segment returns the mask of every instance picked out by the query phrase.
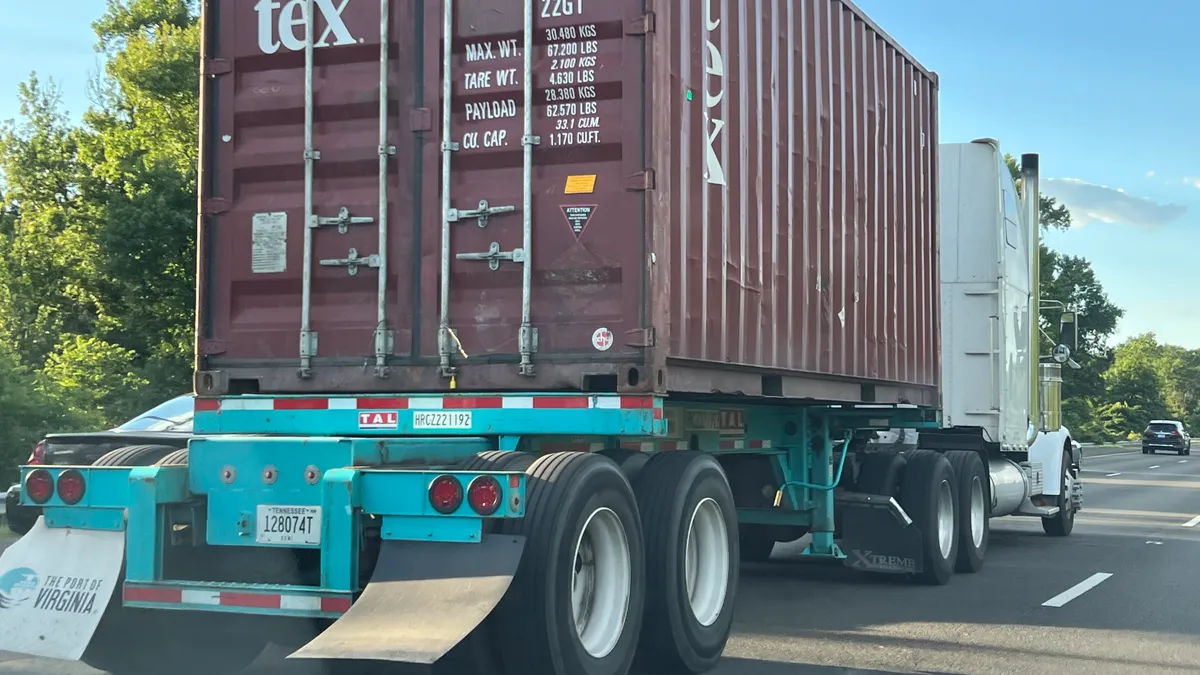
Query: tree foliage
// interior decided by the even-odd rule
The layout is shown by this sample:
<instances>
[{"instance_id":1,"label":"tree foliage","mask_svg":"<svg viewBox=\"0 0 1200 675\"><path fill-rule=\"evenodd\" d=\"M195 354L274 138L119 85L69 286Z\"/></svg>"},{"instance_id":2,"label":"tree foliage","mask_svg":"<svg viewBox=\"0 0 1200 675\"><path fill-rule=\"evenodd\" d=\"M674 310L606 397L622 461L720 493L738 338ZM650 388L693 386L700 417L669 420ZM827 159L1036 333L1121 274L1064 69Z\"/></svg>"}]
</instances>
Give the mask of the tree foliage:
<instances>
[{"instance_id":1,"label":"tree foliage","mask_svg":"<svg viewBox=\"0 0 1200 675\"><path fill-rule=\"evenodd\" d=\"M0 126L0 345L0 404L5 412L0 425L0 470L24 458L35 437L46 432L110 427L188 388L194 299L194 229L199 67L199 30L196 3L184 0L109 0L107 10L93 25L105 66L93 85L93 105L72 125L56 86L33 75L19 90L21 118Z\"/></svg>"}]
</instances>

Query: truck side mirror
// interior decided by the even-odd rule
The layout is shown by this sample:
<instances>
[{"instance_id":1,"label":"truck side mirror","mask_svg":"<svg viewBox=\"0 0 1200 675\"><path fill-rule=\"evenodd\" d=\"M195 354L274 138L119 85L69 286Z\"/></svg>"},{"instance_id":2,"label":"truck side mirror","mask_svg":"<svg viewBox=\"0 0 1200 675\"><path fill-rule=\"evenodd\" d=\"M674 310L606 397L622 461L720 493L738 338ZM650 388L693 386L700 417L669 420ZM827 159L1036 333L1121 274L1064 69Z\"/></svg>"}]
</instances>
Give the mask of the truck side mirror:
<instances>
[{"instance_id":1,"label":"truck side mirror","mask_svg":"<svg viewBox=\"0 0 1200 675\"><path fill-rule=\"evenodd\" d=\"M1078 351L1078 335L1077 314L1072 311L1064 311L1061 316L1060 323L1060 331L1059 344L1067 345L1073 353Z\"/></svg>"}]
</instances>

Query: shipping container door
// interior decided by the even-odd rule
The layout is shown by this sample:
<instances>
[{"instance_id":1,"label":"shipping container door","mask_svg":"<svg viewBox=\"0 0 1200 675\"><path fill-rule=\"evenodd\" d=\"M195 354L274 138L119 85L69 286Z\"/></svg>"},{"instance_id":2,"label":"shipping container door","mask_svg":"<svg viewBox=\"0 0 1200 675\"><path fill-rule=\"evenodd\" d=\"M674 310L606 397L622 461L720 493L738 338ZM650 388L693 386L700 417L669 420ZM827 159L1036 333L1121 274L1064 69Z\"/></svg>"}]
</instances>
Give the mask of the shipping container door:
<instances>
[{"instance_id":1,"label":"shipping container door","mask_svg":"<svg viewBox=\"0 0 1200 675\"><path fill-rule=\"evenodd\" d=\"M206 198L201 247L201 355L214 364L235 369L241 364L285 366L293 379L322 380L322 368L355 365L369 379L379 379L394 354L407 355L413 346L413 245L416 221L412 195L415 146L409 111L414 109L419 58L412 51L419 33L412 3L387 0L312 0L314 41L308 41L307 0L210 1L205 8L206 70L213 82L206 84L202 172Z\"/></svg>"},{"instance_id":2,"label":"shipping container door","mask_svg":"<svg viewBox=\"0 0 1200 675\"><path fill-rule=\"evenodd\" d=\"M632 33L641 15L641 0L446 0L425 3L426 83L434 131L426 147L421 287L423 354L437 357L444 378L477 367L500 368L537 379L539 362L580 363L629 360L643 340L647 246L645 232L643 37ZM474 377L473 383L512 381L505 377Z\"/></svg>"}]
</instances>

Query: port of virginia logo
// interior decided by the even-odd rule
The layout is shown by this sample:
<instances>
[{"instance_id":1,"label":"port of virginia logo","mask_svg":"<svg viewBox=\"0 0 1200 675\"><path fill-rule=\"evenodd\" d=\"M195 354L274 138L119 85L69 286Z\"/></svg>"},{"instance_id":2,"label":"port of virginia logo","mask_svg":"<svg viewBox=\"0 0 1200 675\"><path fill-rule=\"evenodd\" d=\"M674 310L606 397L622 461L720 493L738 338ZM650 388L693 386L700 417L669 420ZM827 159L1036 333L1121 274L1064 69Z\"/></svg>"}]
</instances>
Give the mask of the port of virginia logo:
<instances>
[{"instance_id":1,"label":"port of virginia logo","mask_svg":"<svg viewBox=\"0 0 1200 675\"><path fill-rule=\"evenodd\" d=\"M0 574L0 616L7 610L26 607L36 610L72 614L91 614L96 608L97 593L102 585L102 580L98 578L63 576L47 576L42 580L34 569L26 568L15 568Z\"/></svg>"}]
</instances>

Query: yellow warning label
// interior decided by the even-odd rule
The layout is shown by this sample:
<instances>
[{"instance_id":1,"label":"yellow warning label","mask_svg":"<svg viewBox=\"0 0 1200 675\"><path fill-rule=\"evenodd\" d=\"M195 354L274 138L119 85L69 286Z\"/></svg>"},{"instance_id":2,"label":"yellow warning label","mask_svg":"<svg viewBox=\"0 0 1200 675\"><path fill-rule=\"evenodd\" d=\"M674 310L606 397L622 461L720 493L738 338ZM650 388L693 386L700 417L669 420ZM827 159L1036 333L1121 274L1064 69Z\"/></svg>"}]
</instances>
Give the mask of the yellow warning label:
<instances>
[{"instance_id":1,"label":"yellow warning label","mask_svg":"<svg viewBox=\"0 0 1200 675\"><path fill-rule=\"evenodd\" d=\"M597 175L592 175L572 175L567 177L565 185L564 194L590 194L594 192Z\"/></svg>"}]
</instances>

